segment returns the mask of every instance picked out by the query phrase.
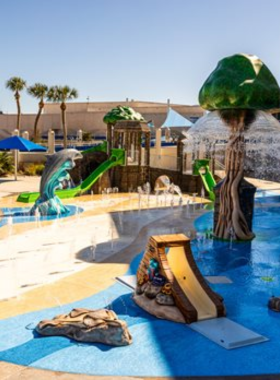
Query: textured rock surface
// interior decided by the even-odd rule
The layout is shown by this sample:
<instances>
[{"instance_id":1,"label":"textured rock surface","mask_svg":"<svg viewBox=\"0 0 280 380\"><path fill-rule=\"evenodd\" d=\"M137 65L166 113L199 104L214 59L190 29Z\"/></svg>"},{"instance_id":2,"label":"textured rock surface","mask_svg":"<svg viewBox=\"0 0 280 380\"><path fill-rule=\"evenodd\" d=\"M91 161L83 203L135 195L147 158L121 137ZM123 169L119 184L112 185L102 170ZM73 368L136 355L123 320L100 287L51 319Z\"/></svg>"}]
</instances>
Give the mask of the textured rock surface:
<instances>
[{"instance_id":1,"label":"textured rock surface","mask_svg":"<svg viewBox=\"0 0 280 380\"><path fill-rule=\"evenodd\" d=\"M146 297L150 298L151 299L155 298L160 292L162 287L160 286L156 286L150 283L148 283L148 284L145 288L144 292Z\"/></svg>"},{"instance_id":2,"label":"textured rock surface","mask_svg":"<svg viewBox=\"0 0 280 380\"><path fill-rule=\"evenodd\" d=\"M171 306L175 305L175 303L174 299L172 295L162 294L164 293L158 293L156 297L156 302L160 305L164 305Z\"/></svg>"},{"instance_id":3,"label":"textured rock surface","mask_svg":"<svg viewBox=\"0 0 280 380\"><path fill-rule=\"evenodd\" d=\"M132 343L132 338L127 327L126 322L119 320L117 316L113 311L105 309L96 310L82 309L74 309L68 314L59 315L50 320L43 320L36 326L36 330L39 334L47 336L59 335L66 336L77 341L97 343L102 343L114 346L124 346Z\"/></svg>"},{"instance_id":4,"label":"textured rock surface","mask_svg":"<svg viewBox=\"0 0 280 380\"><path fill-rule=\"evenodd\" d=\"M179 309L175 306L171 306L161 305L158 304L155 299L152 300L147 298L145 295L134 295L133 298L136 304L142 308L149 313L157 317L157 318L170 320L176 322L182 323L186 323L185 319L183 315Z\"/></svg>"}]
</instances>

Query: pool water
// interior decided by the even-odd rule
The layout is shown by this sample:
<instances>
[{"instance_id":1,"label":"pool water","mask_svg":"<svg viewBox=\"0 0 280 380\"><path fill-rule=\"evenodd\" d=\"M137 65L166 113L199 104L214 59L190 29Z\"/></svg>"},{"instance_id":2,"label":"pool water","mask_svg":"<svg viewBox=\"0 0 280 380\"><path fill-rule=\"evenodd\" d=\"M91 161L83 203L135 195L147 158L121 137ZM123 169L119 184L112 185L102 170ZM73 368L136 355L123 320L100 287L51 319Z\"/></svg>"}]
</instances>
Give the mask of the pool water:
<instances>
[{"instance_id":1,"label":"pool water","mask_svg":"<svg viewBox=\"0 0 280 380\"><path fill-rule=\"evenodd\" d=\"M228 318L268 338L268 342L244 347L228 351L195 332L186 325L157 319L136 306L131 298L131 293L126 287L117 284L86 299L70 304L26 314L0 321L0 360L14 363L59 371L112 376L217 376L268 374L280 373L280 313L271 312L267 307L269 297L280 295L280 209L276 207L263 207L255 210L254 225L255 239L248 243L217 242L203 237L212 224L213 213L208 213L196 219L195 226L202 237L192 242L193 253L203 275L224 275L232 280L232 284L216 284L210 286L224 297ZM94 308L110 307L127 323L134 341L130 346L114 348L100 344L81 344L62 337L40 337L29 328L43 319L47 319L59 314L69 312L73 307ZM135 274L143 254L139 254L132 262L128 274Z\"/></svg>"},{"instance_id":2,"label":"pool water","mask_svg":"<svg viewBox=\"0 0 280 380\"><path fill-rule=\"evenodd\" d=\"M280 201L280 190L258 190L255 195L255 201L257 204L268 203L279 203Z\"/></svg>"},{"instance_id":3,"label":"pool water","mask_svg":"<svg viewBox=\"0 0 280 380\"><path fill-rule=\"evenodd\" d=\"M0 215L0 227L10 223L10 217L12 217L12 224L23 223L34 222L38 220L38 217L29 215L29 210L30 212L31 207L16 207L14 208L1 208L2 213ZM41 215L39 221L45 221L59 219L71 216L82 213L84 211L83 208L72 205L66 205L69 212L65 214L55 215L49 215L45 216Z\"/></svg>"}]
</instances>

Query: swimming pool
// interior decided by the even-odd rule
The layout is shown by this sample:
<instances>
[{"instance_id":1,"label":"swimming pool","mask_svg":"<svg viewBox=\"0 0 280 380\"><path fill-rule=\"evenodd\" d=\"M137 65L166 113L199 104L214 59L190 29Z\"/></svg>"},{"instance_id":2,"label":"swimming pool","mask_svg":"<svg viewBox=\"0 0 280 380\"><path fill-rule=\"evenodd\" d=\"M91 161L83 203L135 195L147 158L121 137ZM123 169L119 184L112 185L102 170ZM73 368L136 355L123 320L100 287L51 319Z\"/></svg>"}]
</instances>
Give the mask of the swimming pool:
<instances>
[{"instance_id":1,"label":"swimming pool","mask_svg":"<svg viewBox=\"0 0 280 380\"><path fill-rule=\"evenodd\" d=\"M11 223L13 224L33 222L38 221L36 216L29 215L29 210L30 212L31 207L26 207L4 208L4 207L0 209L1 213L0 214L0 227L10 223L10 218L12 217ZM41 215L40 217L40 221L45 221L59 219L82 213L84 211L83 208L72 205L66 205L69 211L67 214L53 215L45 215L47 216Z\"/></svg>"},{"instance_id":2,"label":"swimming pool","mask_svg":"<svg viewBox=\"0 0 280 380\"><path fill-rule=\"evenodd\" d=\"M280 210L277 206L255 209L254 226L256 237L251 243L242 243L218 242L204 238L193 241L192 248L197 262L204 275L223 275L233 280L232 284L216 284L211 286L224 297L228 318L269 338L268 342L227 351L184 325L157 319L136 306L131 298L131 293L124 287L117 284L89 298L67 305L26 314L0 321L0 360L41 368L64 371L99 375L122 376L217 376L275 373L280 373L280 363L278 355L280 351L280 315L267 309L268 297L280 294ZM109 306L126 322L133 337L132 346L114 348L98 344L78 343L62 337L40 338L29 328L42 319L51 318L55 315L70 311L74 307L99 308ZM201 236L212 226L212 213L207 213L196 220L195 225ZM131 264L129 274L135 273L141 258L140 254Z\"/></svg>"},{"instance_id":3,"label":"swimming pool","mask_svg":"<svg viewBox=\"0 0 280 380\"><path fill-rule=\"evenodd\" d=\"M279 203L280 201L280 190L264 190L258 189L255 196L255 201L257 204L262 203Z\"/></svg>"}]
</instances>

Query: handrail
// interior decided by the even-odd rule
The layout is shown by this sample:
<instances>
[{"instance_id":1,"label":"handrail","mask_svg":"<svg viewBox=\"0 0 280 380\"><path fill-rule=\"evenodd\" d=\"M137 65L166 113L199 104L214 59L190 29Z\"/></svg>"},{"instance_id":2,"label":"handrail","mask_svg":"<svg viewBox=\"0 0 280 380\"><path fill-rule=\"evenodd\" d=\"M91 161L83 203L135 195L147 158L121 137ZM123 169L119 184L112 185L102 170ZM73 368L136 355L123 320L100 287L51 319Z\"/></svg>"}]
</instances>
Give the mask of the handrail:
<instances>
[{"instance_id":1,"label":"handrail","mask_svg":"<svg viewBox=\"0 0 280 380\"><path fill-rule=\"evenodd\" d=\"M215 167L217 165L221 170L225 170L225 165L223 164L219 161L218 162L215 158Z\"/></svg>"}]
</instances>

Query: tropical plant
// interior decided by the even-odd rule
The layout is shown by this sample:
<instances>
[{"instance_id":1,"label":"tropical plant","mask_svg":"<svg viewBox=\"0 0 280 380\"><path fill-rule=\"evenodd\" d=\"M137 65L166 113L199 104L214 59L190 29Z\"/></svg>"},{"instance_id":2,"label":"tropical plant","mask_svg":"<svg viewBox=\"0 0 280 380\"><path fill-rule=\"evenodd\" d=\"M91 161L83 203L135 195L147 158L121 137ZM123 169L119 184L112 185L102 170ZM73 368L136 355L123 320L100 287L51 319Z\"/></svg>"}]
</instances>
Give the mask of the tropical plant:
<instances>
[{"instance_id":1,"label":"tropical plant","mask_svg":"<svg viewBox=\"0 0 280 380\"><path fill-rule=\"evenodd\" d=\"M0 152L0 176L2 176L6 175L10 173L14 170L14 167L12 163L12 156L10 155L6 152L2 152L1 154Z\"/></svg>"},{"instance_id":2,"label":"tropical plant","mask_svg":"<svg viewBox=\"0 0 280 380\"><path fill-rule=\"evenodd\" d=\"M25 175L28 176L41 176L45 167L45 165L41 163L22 163L20 166L20 172Z\"/></svg>"},{"instance_id":3,"label":"tropical plant","mask_svg":"<svg viewBox=\"0 0 280 380\"><path fill-rule=\"evenodd\" d=\"M32 86L29 86L27 90L29 94L35 98L39 99L38 108L38 112L35 119L34 126L34 140L35 142L39 142L38 128L39 120L45 104L44 101L47 95L48 90L48 86L44 84L40 83L36 83Z\"/></svg>"},{"instance_id":4,"label":"tropical plant","mask_svg":"<svg viewBox=\"0 0 280 380\"><path fill-rule=\"evenodd\" d=\"M219 62L216 68L211 74L205 82L200 91L199 98L200 105L204 108L211 111L218 110L221 118L230 129L230 135L226 150L225 168L226 174L220 189L220 207L217 222L214 233L216 237L228 239L232 236L238 240L249 240L254 237L254 233L250 230L240 205L239 192L239 187L244 177L244 167L245 145L244 133L255 120L257 110L267 110L280 107L280 90L277 81L264 63L255 56L243 54L237 54L230 57L225 58Z\"/></svg>"},{"instance_id":5,"label":"tropical plant","mask_svg":"<svg viewBox=\"0 0 280 380\"><path fill-rule=\"evenodd\" d=\"M82 141L87 142L91 141L92 139L92 134L93 133L89 132L84 131L82 135Z\"/></svg>"},{"instance_id":6,"label":"tropical plant","mask_svg":"<svg viewBox=\"0 0 280 380\"><path fill-rule=\"evenodd\" d=\"M17 108L17 128L20 132L21 126L21 114L20 97L20 93L26 86L26 81L19 77L11 77L6 83L6 88L7 88L14 92L14 96L16 100Z\"/></svg>"},{"instance_id":7,"label":"tropical plant","mask_svg":"<svg viewBox=\"0 0 280 380\"><path fill-rule=\"evenodd\" d=\"M66 111L66 101L74 99L78 97L78 91L74 88L71 89L69 86L51 86L47 94L47 98L49 101L58 102L60 103L61 115L61 119L63 130L63 142L64 148L67 148L67 132Z\"/></svg>"}]
</instances>

